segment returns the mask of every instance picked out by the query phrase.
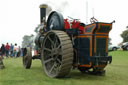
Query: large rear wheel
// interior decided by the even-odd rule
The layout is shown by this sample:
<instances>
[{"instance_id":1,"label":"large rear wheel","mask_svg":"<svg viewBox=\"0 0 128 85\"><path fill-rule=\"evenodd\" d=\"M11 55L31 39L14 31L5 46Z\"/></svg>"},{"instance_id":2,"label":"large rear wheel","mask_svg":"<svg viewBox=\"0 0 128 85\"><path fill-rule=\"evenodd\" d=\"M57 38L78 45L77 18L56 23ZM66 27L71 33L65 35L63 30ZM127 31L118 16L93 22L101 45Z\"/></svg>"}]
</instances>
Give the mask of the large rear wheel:
<instances>
[{"instance_id":1,"label":"large rear wheel","mask_svg":"<svg viewBox=\"0 0 128 85\"><path fill-rule=\"evenodd\" d=\"M44 69L45 73L50 77L63 77L69 73L72 67L73 59L73 50L72 43L69 36L64 32L62 31L51 31L49 32L48 32L44 38L42 49L42 62Z\"/></svg>"}]
</instances>

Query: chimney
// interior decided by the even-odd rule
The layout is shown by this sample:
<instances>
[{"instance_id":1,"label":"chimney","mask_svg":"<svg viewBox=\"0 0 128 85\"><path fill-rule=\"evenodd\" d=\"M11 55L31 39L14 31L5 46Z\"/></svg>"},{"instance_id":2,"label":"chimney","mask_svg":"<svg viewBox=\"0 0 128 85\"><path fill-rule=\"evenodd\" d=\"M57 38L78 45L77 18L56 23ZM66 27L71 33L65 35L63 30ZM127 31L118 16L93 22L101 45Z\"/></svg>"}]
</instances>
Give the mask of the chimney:
<instances>
[{"instance_id":1,"label":"chimney","mask_svg":"<svg viewBox=\"0 0 128 85\"><path fill-rule=\"evenodd\" d=\"M46 20L46 8L49 6L45 4L41 4L40 7L40 23L44 22L43 21L43 16Z\"/></svg>"}]
</instances>

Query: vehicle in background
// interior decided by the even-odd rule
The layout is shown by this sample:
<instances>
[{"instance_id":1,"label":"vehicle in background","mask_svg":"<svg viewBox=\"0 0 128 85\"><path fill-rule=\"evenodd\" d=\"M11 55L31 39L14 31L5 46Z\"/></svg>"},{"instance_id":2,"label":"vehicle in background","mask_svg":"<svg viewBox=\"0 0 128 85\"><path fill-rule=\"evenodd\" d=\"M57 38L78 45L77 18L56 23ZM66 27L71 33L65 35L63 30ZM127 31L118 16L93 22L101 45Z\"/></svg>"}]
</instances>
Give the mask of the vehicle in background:
<instances>
[{"instance_id":1,"label":"vehicle in background","mask_svg":"<svg viewBox=\"0 0 128 85\"><path fill-rule=\"evenodd\" d=\"M118 46L114 46L116 45L109 44L108 47L108 51L115 51L121 47Z\"/></svg>"},{"instance_id":2,"label":"vehicle in background","mask_svg":"<svg viewBox=\"0 0 128 85\"><path fill-rule=\"evenodd\" d=\"M122 44L121 48L124 50L128 50L128 42L126 42Z\"/></svg>"}]
</instances>

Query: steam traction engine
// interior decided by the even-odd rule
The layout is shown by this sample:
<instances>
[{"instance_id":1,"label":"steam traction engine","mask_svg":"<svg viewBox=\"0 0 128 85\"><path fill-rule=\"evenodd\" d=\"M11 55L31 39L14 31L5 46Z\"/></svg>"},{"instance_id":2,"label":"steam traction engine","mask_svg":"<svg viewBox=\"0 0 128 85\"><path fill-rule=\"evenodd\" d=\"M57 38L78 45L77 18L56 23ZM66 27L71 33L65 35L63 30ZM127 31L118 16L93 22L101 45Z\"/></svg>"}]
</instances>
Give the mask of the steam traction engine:
<instances>
[{"instance_id":1,"label":"steam traction engine","mask_svg":"<svg viewBox=\"0 0 128 85\"><path fill-rule=\"evenodd\" d=\"M23 63L25 68L28 69L32 66L31 65L32 59L41 59L44 70L46 74L50 77L63 77L67 75L70 71L73 68L77 68L82 72L90 72L90 69L93 69L91 73L97 74L102 74L105 72L104 69L107 65L109 62L110 64L112 60L112 56L108 56L108 38L109 32L112 28L112 23L110 23L96 22L96 19L91 19L92 24L84 25L86 24L80 22L78 19L74 19L70 20L68 19L64 19L62 15L59 13L55 11L51 12L49 16L48 17L46 25L45 24L45 20L43 20L46 16L46 11L47 5L40 5L41 15L41 23L40 30L35 40L35 43L38 49L37 50L37 54L33 56L32 57L32 52L30 48L28 47L24 49L23 56Z\"/></svg>"}]
</instances>

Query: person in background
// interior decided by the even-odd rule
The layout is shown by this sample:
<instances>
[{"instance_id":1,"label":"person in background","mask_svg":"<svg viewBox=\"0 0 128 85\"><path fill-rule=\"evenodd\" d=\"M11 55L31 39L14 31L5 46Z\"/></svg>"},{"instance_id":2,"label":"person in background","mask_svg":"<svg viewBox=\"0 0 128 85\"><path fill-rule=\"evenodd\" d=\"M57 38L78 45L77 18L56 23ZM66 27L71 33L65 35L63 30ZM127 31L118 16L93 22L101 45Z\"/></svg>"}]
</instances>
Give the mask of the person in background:
<instances>
[{"instance_id":1,"label":"person in background","mask_svg":"<svg viewBox=\"0 0 128 85\"><path fill-rule=\"evenodd\" d=\"M4 58L3 56L5 55L5 46L6 45L2 44L1 49L1 57Z\"/></svg>"},{"instance_id":2,"label":"person in background","mask_svg":"<svg viewBox=\"0 0 128 85\"><path fill-rule=\"evenodd\" d=\"M9 54L10 47L8 43L7 43L5 47L6 53L6 58L8 58Z\"/></svg>"},{"instance_id":3,"label":"person in background","mask_svg":"<svg viewBox=\"0 0 128 85\"><path fill-rule=\"evenodd\" d=\"M21 48L20 58L21 57L23 57L23 48Z\"/></svg>"},{"instance_id":4,"label":"person in background","mask_svg":"<svg viewBox=\"0 0 128 85\"><path fill-rule=\"evenodd\" d=\"M18 50L17 44L15 44L14 49L14 54L15 58L17 58L17 54Z\"/></svg>"},{"instance_id":5,"label":"person in background","mask_svg":"<svg viewBox=\"0 0 128 85\"><path fill-rule=\"evenodd\" d=\"M13 57L13 51L14 47L11 43L10 50L10 57Z\"/></svg>"}]
</instances>

